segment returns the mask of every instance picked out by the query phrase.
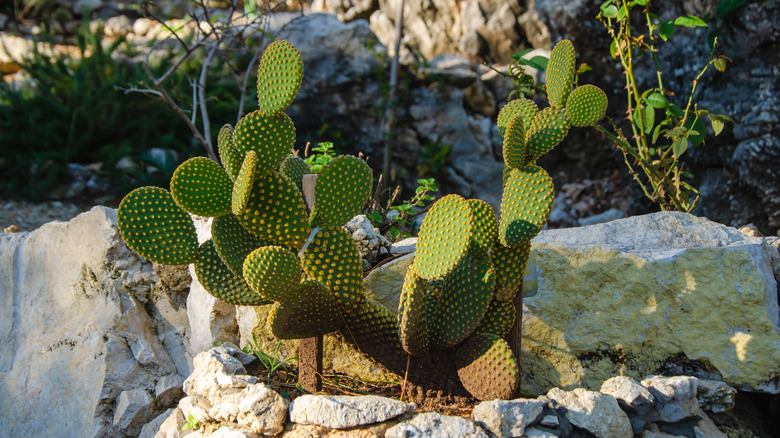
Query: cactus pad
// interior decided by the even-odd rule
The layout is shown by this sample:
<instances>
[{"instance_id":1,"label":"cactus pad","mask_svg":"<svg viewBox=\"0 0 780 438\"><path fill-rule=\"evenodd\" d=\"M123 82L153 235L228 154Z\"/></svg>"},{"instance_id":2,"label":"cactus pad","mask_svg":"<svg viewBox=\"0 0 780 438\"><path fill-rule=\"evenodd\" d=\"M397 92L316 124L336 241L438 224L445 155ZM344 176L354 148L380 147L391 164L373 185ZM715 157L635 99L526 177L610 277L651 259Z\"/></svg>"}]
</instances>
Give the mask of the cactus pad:
<instances>
[{"instance_id":1,"label":"cactus pad","mask_svg":"<svg viewBox=\"0 0 780 438\"><path fill-rule=\"evenodd\" d=\"M280 339L301 339L319 336L336 331L344 325L344 321L340 314L336 301L326 286L316 280L308 280L297 286L288 300L277 303L272 308L269 316L268 323L274 336Z\"/></svg>"},{"instance_id":2,"label":"cactus pad","mask_svg":"<svg viewBox=\"0 0 780 438\"><path fill-rule=\"evenodd\" d=\"M536 103L528 99L522 98L510 101L503 107L499 113L497 120L497 124L499 132L502 136L505 136L505 131L510 122L516 115L521 115L523 126L528 126L539 111Z\"/></svg>"},{"instance_id":3,"label":"cactus pad","mask_svg":"<svg viewBox=\"0 0 780 438\"><path fill-rule=\"evenodd\" d=\"M426 281L417 275L413 263L407 271L399 302L399 336L401 344L405 351L413 356L426 356L430 347L429 321L433 315L436 298L431 294L426 292Z\"/></svg>"},{"instance_id":4,"label":"cactus pad","mask_svg":"<svg viewBox=\"0 0 780 438\"><path fill-rule=\"evenodd\" d=\"M245 211L241 215L237 215L242 225L264 241L268 241L291 248L300 248L310 233L306 211L300 193L292 182L278 174L272 173L267 175L256 175Z\"/></svg>"},{"instance_id":5,"label":"cactus pad","mask_svg":"<svg viewBox=\"0 0 780 438\"><path fill-rule=\"evenodd\" d=\"M371 194L372 178L372 171L363 160L353 156L341 156L332 160L323 167L319 173L315 187L315 202L314 209L320 221L326 226L332 228L342 226L359 213Z\"/></svg>"},{"instance_id":6,"label":"cactus pad","mask_svg":"<svg viewBox=\"0 0 780 438\"><path fill-rule=\"evenodd\" d=\"M521 170L512 170L505 186L501 204L501 212L499 224L499 240L505 246L518 246L534 237L543 227L550 213L554 196L552 180L545 170L538 166L532 164Z\"/></svg>"},{"instance_id":7,"label":"cactus pad","mask_svg":"<svg viewBox=\"0 0 780 438\"><path fill-rule=\"evenodd\" d=\"M291 119L284 113L274 117L263 116L259 111L255 111L243 117L236 126L234 134L234 144L240 154L244 154L250 150L255 150L258 160L258 171L265 174L277 171L281 163L288 154L294 145L296 131Z\"/></svg>"},{"instance_id":8,"label":"cactus pad","mask_svg":"<svg viewBox=\"0 0 780 438\"><path fill-rule=\"evenodd\" d=\"M303 267L307 277L320 281L329 288L338 302L341 309L348 313L355 311L360 303L364 298L362 292L362 263L359 253L351 236L341 228L320 230L301 256Z\"/></svg>"},{"instance_id":9,"label":"cactus pad","mask_svg":"<svg viewBox=\"0 0 780 438\"><path fill-rule=\"evenodd\" d=\"M302 191L303 183L303 175L312 173L310 167L302 158L295 156L287 156L282 162L280 166L279 173L291 181Z\"/></svg>"},{"instance_id":10,"label":"cactus pad","mask_svg":"<svg viewBox=\"0 0 780 438\"><path fill-rule=\"evenodd\" d=\"M246 153L242 164L235 180L233 187L231 199L231 210L234 215L239 216L243 214L247 206L255 179L257 167L257 156L255 152L250 150Z\"/></svg>"},{"instance_id":11,"label":"cactus pad","mask_svg":"<svg viewBox=\"0 0 780 438\"><path fill-rule=\"evenodd\" d=\"M253 290L266 299L283 302L289 300L300 282L302 274L302 268L297 256L285 248L278 246L265 246L257 249L248 255L244 262L243 269L243 276L247 283Z\"/></svg>"},{"instance_id":12,"label":"cactus pad","mask_svg":"<svg viewBox=\"0 0 780 438\"><path fill-rule=\"evenodd\" d=\"M303 67L301 56L298 50L291 44L282 40L278 40L271 43L265 50L258 68L257 93L259 108L262 114L270 116L279 115L294 99L297 94L302 81Z\"/></svg>"},{"instance_id":13,"label":"cactus pad","mask_svg":"<svg viewBox=\"0 0 780 438\"><path fill-rule=\"evenodd\" d=\"M512 301L518 292L523 280L524 274L526 268L531 245L529 239L516 246L508 247L500 244L495 246L491 254L491 259L496 272L496 287L494 293L495 299L502 301Z\"/></svg>"},{"instance_id":14,"label":"cactus pad","mask_svg":"<svg viewBox=\"0 0 780 438\"><path fill-rule=\"evenodd\" d=\"M486 313L479 325L474 331L472 336L488 333L494 334L502 338L508 335L514 323L516 315L516 311L513 303L509 302L493 300L490 304Z\"/></svg>"},{"instance_id":15,"label":"cactus pad","mask_svg":"<svg viewBox=\"0 0 780 438\"><path fill-rule=\"evenodd\" d=\"M506 341L494 334L484 334L470 337L458 350L456 354L456 362L457 372L464 387L471 395L481 400L506 399L511 399L519 388L520 380L520 370L516 359Z\"/></svg>"},{"instance_id":16,"label":"cactus pad","mask_svg":"<svg viewBox=\"0 0 780 438\"><path fill-rule=\"evenodd\" d=\"M448 195L435 202L427 213L420 230L417 247L415 261L419 275L428 280L441 277L454 269L464 257L469 246L472 236L471 208L466 200L458 195Z\"/></svg>"},{"instance_id":17,"label":"cactus pad","mask_svg":"<svg viewBox=\"0 0 780 438\"><path fill-rule=\"evenodd\" d=\"M533 161L551 150L563 140L569 131L570 125L564 111L553 107L548 107L539 112L528 127L526 131L526 146Z\"/></svg>"},{"instance_id":18,"label":"cactus pad","mask_svg":"<svg viewBox=\"0 0 780 438\"><path fill-rule=\"evenodd\" d=\"M143 187L134 190L125 197L120 204L117 211L118 227L122 237L130 248L140 255L154 262L169 265L184 265L194 262L198 253L197 235L191 218L174 200L168 191L155 187Z\"/></svg>"},{"instance_id":19,"label":"cactus pad","mask_svg":"<svg viewBox=\"0 0 780 438\"><path fill-rule=\"evenodd\" d=\"M475 257L467 254L459 265L442 280L441 297L438 302L432 328L436 348L451 348L466 339L478 325L488 308L495 284L494 271L488 259Z\"/></svg>"},{"instance_id":20,"label":"cactus pad","mask_svg":"<svg viewBox=\"0 0 780 438\"><path fill-rule=\"evenodd\" d=\"M370 299L366 299L360 304L359 311L345 314L346 325L338 331L346 342L350 342L366 355L373 358L396 358L405 356L406 352L402 349L399 339L397 316L380 303Z\"/></svg>"},{"instance_id":21,"label":"cactus pad","mask_svg":"<svg viewBox=\"0 0 780 438\"><path fill-rule=\"evenodd\" d=\"M551 53L547 66L547 76L546 85L548 98L550 105L556 108L562 108L566 106L567 99L574 85L575 71L575 50L571 41L567 40L563 40L556 44Z\"/></svg>"},{"instance_id":22,"label":"cactus pad","mask_svg":"<svg viewBox=\"0 0 780 438\"><path fill-rule=\"evenodd\" d=\"M211 217L216 217L230 212L232 182L223 168L217 163L206 157L194 157L184 162L175 170L170 183L171 193L177 204L190 213L200 216Z\"/></svg>"},{"instance_id":23,"label":"cactus pad","mask_svg":"<svg viewBox=\"0 0 780 438\"><path fill-rule=\"evenodd\" d=\"M481 257L487 256L489 251L498 239L498 228L495 214L491 206L482 200L476 199L469 199L468 202L471 209L472 217L472 240L469 247L469 253Z\"/></svg>"},{"instance_id":24,"label":"cactus pad","mask_svg":"<svg viewBox=\"0 0 780 438\"><path fill-rule=\"evenodd\" d=\"M212 240L208 240L201 245L199 254L194 267L197 278L201 284L211 295L224 302L235 305L249 305L254 306L267 304L271 303L250 289L242 277L236 275L226 266L217 253Z\"/></svg>"},{"instance_id":25,"label":"cactus pad","mask_svg":"<svg viewBox=\"0 0 780 438\"><path fill-rule=\"evenodd\" d=\"M505 132L503 144L503 155L506 166L512 168L516 169L524 167L531 159L528 149L525 142L525 131L521 115L515 115L509 123Z\"/></svg>"},{"instance_id":26,"label":"cactus pad","mask_svg":"<svg viewBox=\"0 0 780 438\"><path fill-rule=\"evenodd\" d=\"M223 167L232 181L236 179L243 160L242 156L234 146L233 137L233 128L229 123L222 126L219 132L217 141L219 157Z\"/></svg>"},{"instance_id":27,"label":"cactus pad","mask_svg":"<svg viewBox=\"0 0 780 438\"><path fill-rule=\"evenodd\" d=\"M567 105L565 111L570 124L575 127L582 127L591 125L597 122L604 117L607 107L608 102L606 94L598 86L587 84L578 87L573 90L567 101Z\"/></svg>"},{"instance_id":28,"label":"cactus pad","mask_svg":"<svg viewBox=\"0 0 780 438\"><path fill-rule=\"evenodd\" d=\"M246 258L252 251L264 245L257 237L243 227L238 220L233 214L228 214L214 218L211 227L212 240L216 250L222 260L235 275L243 276L243 265Z\"/></svg>"}]
</instances>

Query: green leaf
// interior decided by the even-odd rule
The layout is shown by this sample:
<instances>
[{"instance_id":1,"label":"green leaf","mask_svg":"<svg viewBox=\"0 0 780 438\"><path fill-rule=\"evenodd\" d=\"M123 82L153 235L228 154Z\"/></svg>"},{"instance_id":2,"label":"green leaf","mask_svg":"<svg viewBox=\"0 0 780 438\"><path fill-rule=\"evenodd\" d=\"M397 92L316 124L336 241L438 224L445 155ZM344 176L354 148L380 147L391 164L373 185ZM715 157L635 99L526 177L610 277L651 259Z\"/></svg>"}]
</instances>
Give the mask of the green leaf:
<instances>
[{"instance_id":1,"label":"green leaf","mask_svg":"<svg viewBox=\"0 0 780 438\"><path fill-rule=\"evenodd\" d=\"M687 149L688 147L688 140L684 137L678 139L672 144L673 154L677 157L681 156Z\"/></svg>"},{"instance_id":2,"label":"green leaf","mask_svg":"<svg viewBox=\"0 0 780 438\"><path fill-rule=\"evenodd\" d=\"M646 103L650 106L654 108L663 108L667 107L669 103L665 96L658 92L656 92L651 94L644 99Z\"/></svg>"},{"instance_id":3,"label":"green leaf","mask_svg":"<svg viewBox=\"0 0 780 438\"><path fill-rule=\"evenodd\" d=\"M667 41L669 37L671 37L675 30L675 26L673 22L668 21L660 23L659 28L659 35L663 41Z\"/></svg>"},{"instance_id":4,"label":"green leaf","mask_svg":"<svg viewBox=\"0 0 780 438\"><path fill-rule=\"evenodd\" d=\"M703 27L707 27L707 25L704 21L697 17L692 15L682 16L674 20L674 25L692 28Z\"/></svg>"},{"instance_id":5,"label":"green leaf","mask_svg":"<svg viewBox=\"0 0 780 438\"><path fill-rule=\"evenodd\" d=\"M720 134L722 131L725 125L724 121L720 120L721 119L713 118L712 116L710 117L711 121L711 125L716 136Z\"/></svg>"},{"instance_id":6,"label":"green leaf","mask_svg":"<svg viewBox=\"0 0 780 438\"><path fill-rule=\"evenodd\" d=\"M587 72L592 71L592 68L588 65L584 63L582 64L581 64L577 71L578 76L579 74Z\"/></svg>"},{"instance_id":7,"label":"green leaf","mask_svg":"<svg viewBox=\"0 0 780 438\"><path fill-rule=\"evenodd\" d=\"M614 5L610 4L605 7L602 4L601 13L602 15L607 18L616 18L618 14L618 8Z\"/></svg>"},{"instance_id":8,"label":"green leaf","mask_svg":"<svg viewBox=\"0 0 780 438\"><path fill-rule=\"evenodd\" d=\"M637 5L646 6L648 0L636 0Z\"/></svg>"},{"instance_id":9,"label":"green leaf","mask_svg":"<svg viewBox=\"0 0 780 438\"><path fill-rule=\"evenodd\" d=\"M614 40L612 42L610 45L609 52L610 50L610 55L611 55L613 59L617 58L618 53L617 40L612 39Z\"/></svg>"},{"instance_id":10,"label":"green leaf","mask_svg":"<svg viewBox=\"0 0 780 438\"><path fill-rule=\"evenodd\" d=\"M534 48L528 48L518 52L515 53L511 56L515 61L520 62L523 58L524 56L534 50L532 49Z\"/></svg>"},{"instance_id":11,"label":"green leaf","mask_svg":"<svg viewBox=\"0 0 780 438\"><path fill-rule=\"evenodd\" d=\"M655 144L661 132L662 126L664 126L660 124L655 127L652 138L652 144Z\"/></svg>"},{"instance_id":12,"label":"green leaf","mask_svg":"<svg viewBox=\"0 0 780 438\"><path fill-rule=\"evenodd\" d=\"M652 130L655 123L655 110L652 106L647 106L643 108L643 112L645 125L645 133L650 134Z\"/></svg>"},{"instance_id":13,"label":"green leaf","mask_svg":"<svg viewBox=\"0 0 780 438\"><path fill-rule=\"evenodd\" d=\"M683 110L678 106L674 104L669 104L666 109L668 115L669 114L676 117L682 117L684 114Z\"/></svg>"},{"instance_id":14,"label":"green leaf","mask_svg":"<svg viewBox=\"0 0 780 438\"><path fill-rule=\"evenodd\" d=\"M725 71L727 65L725 60L718 58L713 61L714 66L718 71L723 72Z\"/></svg>"}]
</instances>

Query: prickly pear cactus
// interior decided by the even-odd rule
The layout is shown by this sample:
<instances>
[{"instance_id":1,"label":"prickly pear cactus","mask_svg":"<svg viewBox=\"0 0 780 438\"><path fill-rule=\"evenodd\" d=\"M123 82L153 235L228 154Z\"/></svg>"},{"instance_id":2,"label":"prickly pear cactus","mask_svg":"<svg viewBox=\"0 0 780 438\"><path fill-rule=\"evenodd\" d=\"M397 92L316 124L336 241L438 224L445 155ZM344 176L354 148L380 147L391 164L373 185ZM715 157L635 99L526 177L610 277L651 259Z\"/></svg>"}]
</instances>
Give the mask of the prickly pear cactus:
<instances>
[{"instance_id":1,"label":"prickly pear cactus","mask_svg":"<svg viewBox=\"0 0 780 438\"><path fill-rule=\"evenodd\" d=\"M284 111L294 98L301 83L302 63L298 51L285 41L271 43L260 62L257 85L259 109L240 120L235 128L225 124L217 136L221 165L204 158L194 158L182 164L172 177L171 192L150 186L132 191L121 203L118 212L119 229L129 247L148 259L165 264L194 264L199 281L216 298L235 305L274 304L267 321L274 335L282 339L307 338L333 332L396 373L403 374L407 356L414 356L422 369L441 353L458 363L450 372L460 377L463 387L476 398L511 398L518 389L520 372L517 360L502 337L507 336L516 319L515 301L530 250L530 241L548 221L554 193L550 176L534 161L556 146L573 126L586 126L600 120L606 108L606 96L592 84L575 88L574 49L569 41L558 43L551 56L547 87L551 106L540 110L534 102L524 99L510 101L498 115L498 129L504 137L504 188L499 221L488 204L454 195L445 196L431 207L421 227L416 257L403 286L398 314L363 296L362 265L355 243L341 227L361 210L371 194L372 174L365 162L349 155L335 158L320 171L315 188L315 204L309 213L302 198L302 179L310 170L302 159L288 156L295 138L295 127ZM211 238L199 246L190 214L213 217Z\"/></svg>"}]
</instances>

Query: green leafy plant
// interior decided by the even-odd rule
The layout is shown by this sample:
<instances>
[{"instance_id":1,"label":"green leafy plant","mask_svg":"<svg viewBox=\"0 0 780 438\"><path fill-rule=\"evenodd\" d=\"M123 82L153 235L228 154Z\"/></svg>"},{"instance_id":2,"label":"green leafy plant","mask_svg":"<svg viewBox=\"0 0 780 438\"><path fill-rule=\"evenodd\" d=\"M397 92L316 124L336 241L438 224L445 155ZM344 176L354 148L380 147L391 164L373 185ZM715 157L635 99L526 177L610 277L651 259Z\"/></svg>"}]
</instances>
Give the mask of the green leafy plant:
<instances>
[{"instance_id":1,"label":"green leafy plant","mask_svg":"<svg viewBox=\"0 0 780 438\"><path fill-rule=\"evenodd\" d=\"M268 373L268 382L270 382L272 376L280 369L288 365L288 361L297 360L297 357L289 358L285 360L280 359L279 354L282 342L279 339L273 356L268 355L260 348L256 337L253 332L251 342L250 340L245 348L245 352L253 354L259 359Z\"/></svg>"},{"instance_id":2,"label":"green leafy plant","mask_svg":"<svg viewBox=\"0 0 780 438\"><path fill-rule=\"evenodd\" d=\"M316 174L320 172L324 166L334 159L336 155L334 148L334 144L331 142L319 142L316 147L311 148L312 154L307 154L306 158L304 159L306 163L310 168L311 172Z\"/></svg>"},{"instance_id":3,"label":"green leafy plant","mask_svg":"<svg viewBox=\"0 0 780 438\"><path fill-rule=\"evenodd\" d=\"M270 43L260 61L257 84L259 109L243 117L234 128L225 124L216 140L222 165L205 157L195 157L178 166L171 179L170 191L150 186L136 189L124 198L117 212L120 234L131 249L154 262L173 265L194 263L196 277L210 294L235 306L272 304L267 324L278 339L304 339L334 333L395 372L403 375L405 358L411 355L423 359L432 352L449 351L455 362L432 378L456 381L458 375L466 390L479 399L512 397L520 380L516 354L501 337L507 335L515 319L519 272L524 272L532 237L541 230L550 212L553 195L552 181L545 171L533 163L561 141L571 126L586 126L600 120L606 108L606 95L591 84L574 88L574 48L568 40L554 48L548 68L548 93L551 106L540 111L530 99L514 100L502 109L497 125L504 138L505 178L500 223L487 203L449 194L432 205L422 225L414 264L408 269L398 314L364 296L361 259L354 241L342 226L363 209L371 193L372 171L360 157L339 156L324 164L317 177L311 211L307 211L299 187L304 174L312 171L303 159L288 155L295 140L295 128L284 111L296 95L302 79L302 62L298 50L283 40ZM426 178L411 200L396 208L402 218L431 197L435 181ZM199 245L191 215L213 217L210 239ZM276 356L261 356L270 373L282 365ZM420 382L426 379L413 373L411 379Z\"/></svg>"},{"instance_id":4,"label":"green leafy plant","mask_svg":"<svg viewBox=\"0 0 780 438\"><path fill-rule=\"evenodd\" d=\"M706 137L706 120L717 136L721 132L726 121L733 122L728 116L709 112L693 101L698 85L711 66L723 73L730 59L716 53L717 37L711 40L709 61L697 72L686 100L675 103L675 93L664 86L663 73L658 54L660 44L670 38L678 27L697 28L708 26L703 20L694 16L682 16L667 22L650 11L650 0L609 0L602 3L598 18L608 31L611 38L610 54L620 62L625 78L627 94L627 108L631 133L630 140L611 119L607 119L612 130L596 125L599 131L613 140L622 153L629 172L642 189L646 197L660 206L662 210L692 211L697 205L700 198L698 191L690 182L693 176L685 171L681 158L689 148L702 145ZM638 60L645 55L649 56L657 72L655 86L641 90L635 74ZM640 11L644 32L637 30L631 23L632 11ZM723 8L724 16L739 7L738 1Z\"/></svg>"},{"instance_id":5,"label":"green leafy plant","mask_svg":"<svg viewBox=\"0 0 780 438\"><path fill-rule=\"evenodd\" d=\"M191 430L198 430L201 426L200 421L190 413L187 417L187 422L188 423L183 426L182 427L182 431Z\"/></svg>"},{"instance_id":6,"label":"green leafy plant","mask_svg":"<svg viewBox=\"0 0 780 438\"><path fill-rule=\"evenodd\" d=\"M413 226L408 219L420 213L427 203L435 199L433 194L439 190L435 183L435 178L417 179L418 186L415 191L415 195L410 199L403 200L399 205L395 205L400 192L400 186L396 188L383 207L378 206L377 203L369 203L375 206L366 213L367 217L371 220L373 225L379 229L382 234L389 233L392 240L396 240L406 238L416 234L417 230ZM396 214L389 214L394 211Z\"/></svg>"}]
</instances>

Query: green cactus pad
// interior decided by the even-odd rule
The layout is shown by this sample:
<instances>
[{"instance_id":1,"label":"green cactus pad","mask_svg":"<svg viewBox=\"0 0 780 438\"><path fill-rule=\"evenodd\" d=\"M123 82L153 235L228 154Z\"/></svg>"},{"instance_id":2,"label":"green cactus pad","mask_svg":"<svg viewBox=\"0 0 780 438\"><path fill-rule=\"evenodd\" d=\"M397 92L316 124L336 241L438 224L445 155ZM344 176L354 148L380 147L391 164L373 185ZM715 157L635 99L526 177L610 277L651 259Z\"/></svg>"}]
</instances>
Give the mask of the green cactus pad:
<instances>
[{"instance_id":1,"label":"green cactus pad","mask_svg":"<svg viewBox=\"0 0 780 438\"><path fill-rule=\"evenodd\" d=\"M314 210L319 220L326 226L332 228L342 226L359 213L371 195L372 175L371 170L363 160L353 156L339 156L325 165L319 173L315 187L315 201Z\"/></svg>"},{"instance_id":2,"label":"green cactus pad","mask_svg":"<svg viewBox=\"0 0 780 438\"><path fill-rule=\"evenodd\" d=\"M569 131L570 125L564 111L553 107L548 107L539 112L526 131L526 146L530 155L534 161L557 146L565 137Z\"/></svg>"},{"instance_id":3,"label":"green cactus pad","mask_svg":"<svg viewBox=\"0 0 780 438\"><path fill-rule=\"evenodd\" d=\"M233 214L227 214L213 219L211 230L212 238L216 250L220 257L223 261L233 273L239 276L243 276L243 265L246 258L252 251L264 245L256 236L244 228Z\"/></svg>"},{"instance_id":4,"label":"green cactus pad","mask_svg":"<svg viewBox=\"0 0 780 438\"><path fill-rule=\"evenodd\" d=\"M311 169L307 163L302 158L295 156L289 156L282 161L279 170L280 174L290 180L302 191L303 183L303 176L312 173Z\"/></svg>"},{"instance_id":5,"label":"green cactus pad","mask_svg":"<svg viewBox=\"0 0 780 438\"><path fill-rule=\"evenodd\" d=\"M241 215L237 215L242 225L264 241L271 242L291 248L299 249L307 239L310 233L306 211L300 193L292 182L280 175L274 173L266 175L256 175L245 211Z\"/></svg>"},{"instance_id":6,"label":"green cactus pad","mask_svg":"<svg viewBox=\"0 0 780 438\"><path fill-rule=\"evenodd\" d=\"M547 95L551 106L558 108L564 108L570 93L574 85L575 71L575 50L571 41L567 40L563 40L556 44L552 51L547 65L546 82Z\"/></svg>"},{"instance_id":7,"label":"green cactus pad","mask_svg":"<svg viewBox=\"0 0 780 438\"><path fill-rule=\"evenodd\" d=\"M488 258L476 258L468 253L452 272L442 279L441 290L434 318L432 322L432 330L435 344L434 348L440 349L453 347L468 337L478 325L488 308L495 284L494 271ZM432 287L436 288L435 281Z\"/></svg>"},{"instance_id":8,"label":"green cactus pad","mask_svg":"<svg viewBox=\"0 0 780 438\"><path fill-rule=\"evenodd\" d=\"M479 257L483 257L487 256L488 252L498 240L498 228L495 214L491 206L482 200L476 199L467 199L471 209L472 217L472 240L468 252Z\"/></svg>"},{"instance_id":9,"label":"green cactus pad","mask_svg":"<svg viewBox=\"0 0 780 438\"><path fill-rule=\"evenodd\" d=\"M516 311L513 302L498 301L494 299L490 304L486 313L480 323L474 331L472 336L488 333L494 334L502 338L509 334L514 323L516 315Z\"/></svg>"},{"instance_id":10,"label":"green cactus pad","mask_svg":"<svg viewBox=\"0 0 780 438\"><path fill-rule=\"evenodd\" d=\"M607 107L608 102L606 94L598 86L587 84L578 87L573 90L567 101L567 105L565 111L570 124L575 127L581 127L593 125L604 117Z\"/></svg>"},{"instance_id":11,"label":"green cactus pad","mask_svg":"<svg viewBox=\"0 0 780 438\"><path fill-rule=\"evenodd\" d=\"M512 170L509 178L506 183L502 199L499 226L499 240L505 246L519 246L533 238L543 227L550 213L554 196L552 180L545 170L538 166L532 164L521 170Z\"/></svg>"},{"instance_id":12,"label":"green cactus pad","mask_svg":"<svg viewBox=\"0 0 780 438\"><path fill-rule=\"evenodd\" d=\"M494 334L483 334L469 338L456 352L456 365L458 375L465 389L473 396L481 400L506 399L512 399L519 388L520 380L520 370L516 359L506 341Z\"/></svg>"},{"instance_id":13,"label":"green cactus pad","mask_svg":"<svg viewBox=\"0 0 780 438\"><path fill-rule=\"evenodd\" d=\"M348 313L355 311L360 303L364 299L362 291L362 262L354 241L348 233L341 228L319 230L301 256L304 270L308 278L316 279L326 285L332 292L342 310Z\"/></svg>"},{"instance_id":14,"label":"green cactus pad","mask_svg":"<svg viewBox=\"0 0 780 438\"><path fill-rule=\"evenodd\" d=\"M291 150L294 145L296 132L293 123L289 117L283 113L274 117L263 116L259 111L255 111L243 117L236 126L234 134L234 144L240 154L244 154L250 150L255 150L258 160L258 172L265 174L277 171L281 163Z\"/></svg>"},{"instance_id":15,"label":"green cactus pad","mask_svg":"<svg viewBox=\"0 0 780 438\"><path fill-rule=\"evenodd\" d=\"M515 115L509 123L505 132L503 147L503 155L506 166L512 168L516 169L524 167L531 159L525 140L525 131L521 115Z\"/></svg>"},{"instance_id":16,"label":"green cactus pad","mask_svg":"<svg viewBox=\"0 0 780 438\"><path fill-rule=\"evenodd\" d=\"M527 264L530 251L530 239L516 246L509 247L499 244L494 247L491 253L491 259L496 272L496 287L494 293L495 299L502 301L507 301L511 302L519 291Z\"/></svg>"},{"instance_id":17,"label":"green cactus pad","mask_svg":"<svg viewBox=\"0 0 780 438\"><path fill-rule=\"evenodd\" d=\"M230 212L230 201L232 189L232 182L222 167L211 159L204 157L194 157L181 164L175 171L171 179L171 193L177 204L190 213L200 216L211 217L216 217Z\"/></svg>"},{"instance_id":18,"label":"green cactus pad","mask_svg":"<svg viewBox=\"0 0 780 438\"><path fill-rule=\"evenodd\" d=\"M303 65L299 51L291 44L282 40L278 40L271 43L265 50L258 67L257 90L259 109L263 115L275 116L280 114L294 99L297 94L302 81Z\"/></svg>"},{"instance_id":19,"label":"green cactus pad","mask_svg":"<svg viewBox=\"0 0 780 438\"><path fill-rule=\"evenodd\" d=\"M242 277L236 275L227 267L218 254L214 246L213 241L209 239L201 245L199 254L194 266L197 279L201 284L211 295L224 302L235 305L244 305L255 306L269 304L270 302L251 290Z\"/></svg>"},{"instance_id":20,"label":"green cactus pad","mask_svg":"<svg viewBox=\"0 0 780 438\"><path fill-rule=\"evenodd\" d=\"M117 210L118 227L122 237L130 249L151 261L167 265L184 265L194 262L198 253L197 235L191 218L175 201L168 191L155 187L144 187L133 190L121 202Z\"/></svg>"},{"instance_id":21,"label":"green cactus pad","mask_svg":"<svg viewBox=\"0 0 780 438\"><path fill-rule=\"evenodd\" d=\"M234 181L238 175L243 159L242 154L239 154L238 150L235 148L233 140L233 128L229 123L222 126L219 132L217 141L219 157L223 167L232 181Z\"/></svg>"},{"instance_id":22,"label":"green cactus pad","mask_svg":"<svg viewBox=\"0 0 780 438\"><path fill-rule=\"evenodd\" d=\"M424 356L428 353L430 346L429 320L434 314L436 299L432 294L426 292L426 281L417 274L413 264L407 270L399 302L399 336L402 346L406 352L413 356Z\"/></svg>"},{"instance_id":23,"label":"green cactus pad","mask_svg":"<svg viewBox=\"0 0 780 438\"><path fill-rule=\"evenodd\" d=\"M269 315L268 323L274 336L280 339L299 339L315 337L336 331L344 325L344 321L338 309L337 302L326 286L316 280L308 280L297 286L287 300L277 303L273 306Z\"/></svg>"},{"instance_id":24,"label":"green cactus pad","mask_svg":"<svg viewBox=\"0 0 780 438\"><path fill-rule=\"evenodd\" d=\"M281 246L265 246L257 249L248 255L244 262L243 269L243 275L246 282L252 289L263 297L269 300L283 302L291 299L302 277L302 269L301 264L296 255Z\"/></svg>"},{"instance_id":25,"label":"green cactus pad","mask_svg":"<svg viewBox=\"0 0 780 438\"><path fill-rule=\"evenodd\" d=\"M505 132L510 122L516 115L521 115L523 126L528 126L539 111L535 102L525 98L511 100L503 107L499 113L497 120L497 126L501 135L505 137Z\"/></svg>"},{"instance_id":26,"label":"green cactus pad","mask_svg":"<svg viewBox=\"0 0 780 438\"><path fill-rule=\"evenodd\" d=\"M367 356L378 359L383 358L404 357L407 353L401 348L396 314L374 300L366 299L359 305L359 310L345 315L346 325L338 331L346 341L351 343Z\"/></svg>"},{"instance_id":27,"label":"green cactus pad","mask_svg":"<svg viewBox=\"0 0 780 438\"><path fill-rule=\"evenodd\" d=\"M245 155L244 159L236 178L233 187L231 199L231 210L234 215L239 216L244 213L248 204L255 179L257 167L257 154L253 151L248 151Z\"/></svg>"},{"instance_id":28,"label":"green cactus pad","mask_svg":"<svg viewBox=\"0 0 780 438\"><path fill-rule=\"evenodd\" d=\"M469 246L472 236L472 230L471 209L468 202L459 195L448 195L435 202L427 213L420 230L416 251L415 262L419 275L423 278L429 280L441 277L452 271L458 265L465 255Z\"/></svg>"}]
</instances>

